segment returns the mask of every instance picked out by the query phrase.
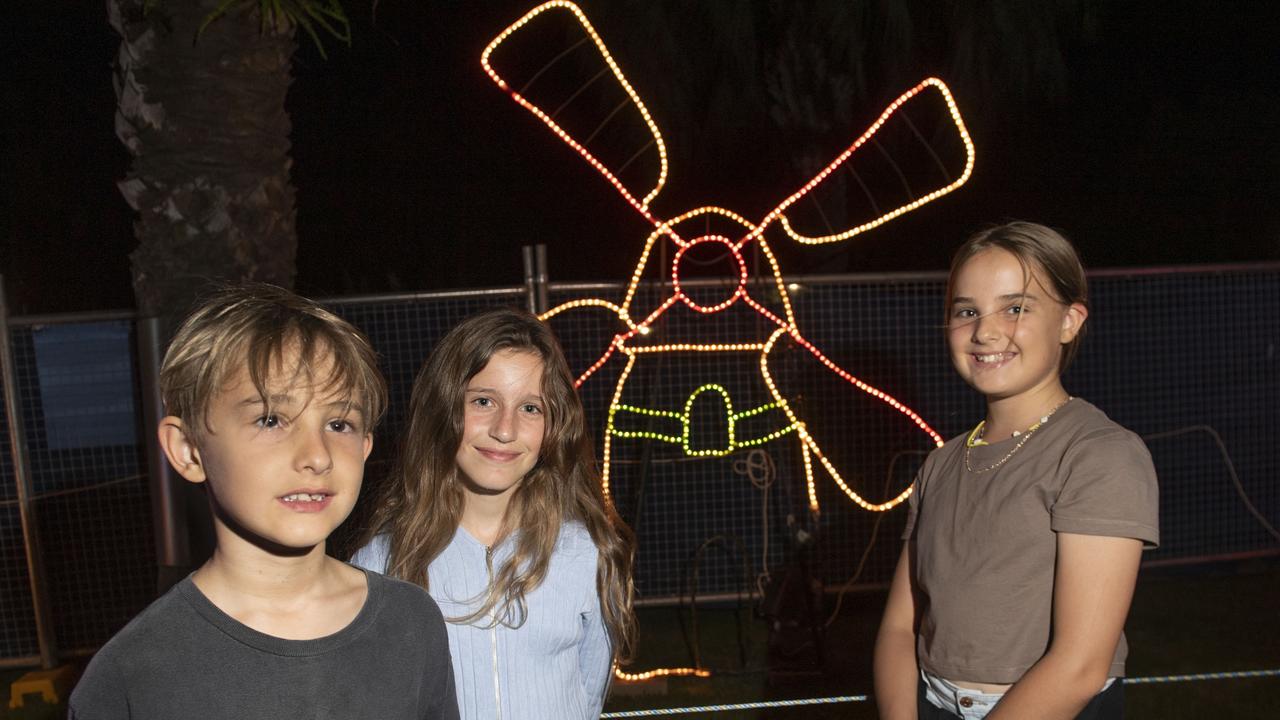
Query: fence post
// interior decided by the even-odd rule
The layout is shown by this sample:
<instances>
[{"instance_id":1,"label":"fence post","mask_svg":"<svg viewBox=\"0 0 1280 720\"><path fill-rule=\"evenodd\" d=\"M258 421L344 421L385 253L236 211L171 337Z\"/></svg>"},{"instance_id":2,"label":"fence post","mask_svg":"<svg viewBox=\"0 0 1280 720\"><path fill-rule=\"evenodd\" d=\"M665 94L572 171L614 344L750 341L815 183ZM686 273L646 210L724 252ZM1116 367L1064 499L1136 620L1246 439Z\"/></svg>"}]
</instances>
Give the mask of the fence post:
<instances>
[{"instance_id":1,"label":"fence post","mask_svg":"<svg viewBox=\"0 0 1280 720\"><path fill-rule=\"evenodd\" d=\"M549 278L546 255L546 244L538 243L535 247L535 283L537 310L539 314L545 312L549 309L549 294L548 290Z\"/></svg>"},{"instance_id":2,"label":"fence post","mask_svg":"<svg viewBox=\"0 0 1280 720\"><path fill-rule=\"evenodd\" d=\"M17 495L37 637L42 667L50 670L56 666L55 642L44 573L44 557L40 545L36 508L34 502L23 422L17 395L16 373L13 362L8 321L8 309L2 276L0 276L0 372L3 376L3 388L14 479Z\"/></svg>"},{"instance_id":3,"label":"fence post","mask_svg":"<svg viewBox=\"0 0 1280 720\"><path fill-rule=\"evenodd\" d=\"M177 482L172 469L155 439L155 434L159 421L165 414L159 386L159 373L163 358L162 323L159 317L148 317L137 320L137 343L142 411L142 438L147 454L157 567L157 589L162 592L178 581L191 567L190 543L181 484Z\"/></svg>"},{"instance_id":4,"label":"fence post","mask_svg":"<svg viewBox=\"0 0 1280 720\"><path fill-rule=\"evenodd\" d=\"M522 256L524 275L524 283L526 294L526 303L528 311L537 314L535 279L536 276L533 246L526 245L522 247Z\"/></svg>"},{"instance_id":5,"label":"fence post","mask_svg":"<svg viewBox=\"0 0 1280 720\"><path fill-rule=\"evenodd\" d=\"M526 290L528 310L535 314L540 314L548 309L549 304L548 289L548 275L545 244L539 244L532 246L522 246L522 252L524 271L524 282Z\"/></svg>"}]
</instances>

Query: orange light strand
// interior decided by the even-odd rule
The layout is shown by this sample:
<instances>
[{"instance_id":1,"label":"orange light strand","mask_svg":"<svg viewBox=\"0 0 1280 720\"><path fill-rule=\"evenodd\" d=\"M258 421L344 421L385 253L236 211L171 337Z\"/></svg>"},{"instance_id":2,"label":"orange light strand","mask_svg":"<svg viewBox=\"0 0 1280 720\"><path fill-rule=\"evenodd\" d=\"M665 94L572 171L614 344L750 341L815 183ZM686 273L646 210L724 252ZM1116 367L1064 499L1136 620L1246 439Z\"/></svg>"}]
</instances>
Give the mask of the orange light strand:
<instances>
[{"instance_id":1,"label":"orange light strand","mask_svg":"<svg viewBox=\"0 0 1280 720\"><path fill-rule=\"evenodd\" d=\"M729 446L763 443L794 430L799 439L810 510L820 512L813 466L814 455L839 488L857 505L869 511L885 511L903 502L914 488L910 486L886 503L869 503L849 486L778 389L768 368L769 353L783 335L789 336L838 377L906 416L939 446L943 440L918 414L889 394L870 385L841 368L801 335L779 265L762 233L776 220L790 238L804 244L829 243L849 238L892 220L960 187L971 177L975 155L972 141L948 87L938 79L929 77L893 101L870 127L816 175L755 224L732 211L716 206L702 206L665 221L653 215L648 206L663 188L668 176L668 157L662 136L650 113L582 11L572 1L552 0L532 9L493 39L481 54L481 64L488 76L519 105L532 114L595 169L640 215L656 227L647 238L620 306L595 297L570 301L542 314L544 321L575 308L600 307L611 310L626 328L616 333L599 358L580 375L574 385L580 386L619 352L628 358L617 380L609 406L607 431L603 435L602 487L609 499L612 436L626 437L635 433L615 431L612 418L621 410L678 418L682 423L681 438L657 436L661 440L681 442L687 455L721 455L727 450L696 451L689 444L689 409L699 392L713 390L722 394L730 422L777 406L791 423L777 432L739 443L730 428ZM621 88L626 92L652 135L659 157L658 179L639 200L611 170L534 103L513 90L491 65L491 55L505 40L543 12L553 9L568 10L591 39ZM966 149L966 165L958 179L871 221L832 235L811 237L795 232L784 212L844 164L911 98L931 87L942 95L953 123ZM620 403L627 383L639 355L672 352L722 353L759 352L759 372L774 402L734 416L727 392L719 385L703 385L690 396L682 413L636 408ZM766 341L735 343L677 343L631 346L629 340L654 332L653 324L677 302L708 316L726 309L740 299L776 326ZM699 304L680 287L679 264L687 250L702 243L724 243L737 267L736 287L726 299L711 305ZM639 322L634 322L631 307L655 243L664 236L678 248L669 270L673 293ZM747 289L749 274L741 249L752 240L759 242L783 308L782 318L751 297ZM719 234L685 240L673 229L682 222L706 214L719 215L739 223L747 232L736 243ZM630 674L615 666L614 674L620 681L635 682L666 676L710 676L703 668L665 668Z\"/></svg>"}]
</instances>

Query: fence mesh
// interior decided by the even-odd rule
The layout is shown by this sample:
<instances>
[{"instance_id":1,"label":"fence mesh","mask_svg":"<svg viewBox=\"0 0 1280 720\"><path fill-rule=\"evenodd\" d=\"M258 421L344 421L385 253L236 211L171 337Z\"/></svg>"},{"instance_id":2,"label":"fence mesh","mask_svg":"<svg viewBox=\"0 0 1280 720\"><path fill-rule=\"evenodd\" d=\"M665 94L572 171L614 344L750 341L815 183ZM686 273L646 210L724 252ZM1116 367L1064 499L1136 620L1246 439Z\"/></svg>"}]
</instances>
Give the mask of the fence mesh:
<instances>
[{"instance_id":1,"label":"fence mesh","mask_svg":"<svg viewBox=\"0 0 1280 720\"><path fill-rule=\"evenodd\" d=\"M643 598L753 590L759 578L802 559L828 587L847 581L870 546L859 583L885 582L896 558L905 509L877 515L856 507L820 468L815 474L822 513L809 514L800 445L793 430L756 446L742 442L787 429L761 379L758 350L718 353L656 352L639 355L620 397L631 410L616 415L609 456L612 495L640 538L635 580ZM1280 524L1280 447L1275 432L1280 423L1280 269L1250 269L1093 275L1089 335L1064 384L1146 438L1160 476L1162 544L1147 560L1173 560L1280 548L1248 506L1272 524ZM139 427L132 322L113 322L14 326L11 337L56 637L61 648L93 647L108 638L155 594L155 566L143 443L152 433ZM937 275L886 278L796 279L791 296L801 335L839 367L911 406L946 439L966 431L981 418L982 401L955 376L945 351L941 322L943 279ZM780 342L767 361L781 391L853 489L873 502L891 497L908 484L932 442L902 415L845 382L796 342ZM366 497L376 490L402 430L412 381L430 348L458 320L485 307L525 304L522 292L512 291L335 302L335 309L371 336L390 384L392 402L367 474ZM38 654L8 442L0 450L0 659ZM769 322L740 303L709 317L675 305L638 344L760 342L773 330ZM575 370L594 364L622 326L609 310L582 307L551 320ZM627 359L618 354L584 382L581 391L599 448L606 434L608 407ZM621 302L623 288L553 289L552 305L585 296ZM643 286L631 306L636 316L670 296L670 286ZM364 501L334 543L345 552L370 505ZM691 457L687 451L725 450L731 428L740 447L719 457ZM727 291L708 284L689 290L708 303ZM751 290L766 307L777 306L768 287Z\"/></svg>"},{"instance_id":2,"label":"fence mesh","mask_svg":"<svg viewBox=\"0 0 1280 720\"><path fill-rule=\"evenodd\" d=\"M150 506L140 423L135 410L137 389L131 321L13 327L10 336L29 467L33 513L43 559L46 586L57 647L65 651L96 647L153 598L156 580ZM28 621L5 618L3 656L29 656L37 651L17 501L3 508L3 572L7 581L0 589L5 613L18 613ZM2 468L5 501L17 497L10 449L6 441Z\"/></svg>"},{"instance_id":3,"label":"fence mesh","mask_svg":"<svg viewBox=\"0 0 1280 720\"><path fill-rule=\"evenodd\" d=\"M1280 335L1280 275L1272 268L1251 271L1108 274L1093 276L1090 327L1081 355L1064 379L1068 390L1095 403L1122 424L1146 436L1161 479L1162 546L1146 559L1165 560L1278 548L1277 541L1250 512L1249 503L1274 526L1280 498L1275 480L1278 464L1277 345ZM613 491L620 509L641 536L636 586L650 598L688 594L695 553L709 539L725 537L750 558L748 578L790 559L807 559L827 584L850 578L874 536L859 582L887 582L897 555L906 510L895 509L882 519L853 505L820 470L817 475L822 512L815 526L806 510L798 441L786 435L758 448L744 448L725 458L694 459L668 441L615 437L611 443ZM946 439L967 431L982 417L982 401L951 370L940 323L944 278L937 276L794 284L791 296L801 334L843 369L909 404ZM931 444L892 410L858 392L795 345L771 352L769 364L781 390L852 487L873 502L889 498L908 483ZM691 391L708 382L725 386L737 411L768 401L753 352L712 354L672 353L640 357L624 387L621 402L670 411L682 409ZM756 313L725 311L709 318L685 312L676 304L644 341L739 342L759 338L761 320ZM586 367L603 353L620 324L605 309L584 307L551 320L576 367ZM739 553L715 550L697 561L698 592L734 592L745 584ZM602 432L623 359L614 358L585 382L581 391L594 425ZM690 435L694 447L723 447L726 420L718 407L701 417L694 403ZM670 294L668 286L642 288L631 308L640 317ZM591 295L617 303L623 298L621 288L612 293L555 292L552 304ZM743 472L765 461L776 469L770 483L755 482ZM798 551L800 530L815 540L812 551ZM651 423L626 430L659 431Z\"/></svg>"},{"instance_id":4,"label":"fence mesh","mask_svg":"<svg viewBox=\"0 0 1280 720\"><path fill-rule=\"evenodd\" d=\"M1279 545L1248 511L1245 496L1274 527L1280 514L1280 483L1276 483L1280 460L1278 387L1280 371L1280 272L1248 272L1107 277L1095 280L1094 325L1078 364L1069 377L1087 396L1122 424L1147 437L1160 479L1162 545L1149 559L1166 559L1245 552ZM1211 429L1224 443L1221 453L1211 433ZM1232 466L1239 478L1238 488L1231 475Z\"/></svg>"},{"instance_id":5,"label":"fence mesh","mask_svg":"<svg viewBox=\"0 0 1280 720\"><path fill-rule=\"evenodd\" d=\"M487 309L502 306L526 306L526 296L519 289L466 296L431 297L332 303L333 310L366 333L379 355L380 368L388 381L389 399L387 415L378 430L374 450L366 467L366 481L361 490L361 500L351 517L334 535L330 544L336 553L345 557L356 549L353 545L365 524L373 499L381 488L383 478L394 455L407 419L409 400L414 380L430 350L451 328L468 315Z\"/></svg>"}]
</instances>

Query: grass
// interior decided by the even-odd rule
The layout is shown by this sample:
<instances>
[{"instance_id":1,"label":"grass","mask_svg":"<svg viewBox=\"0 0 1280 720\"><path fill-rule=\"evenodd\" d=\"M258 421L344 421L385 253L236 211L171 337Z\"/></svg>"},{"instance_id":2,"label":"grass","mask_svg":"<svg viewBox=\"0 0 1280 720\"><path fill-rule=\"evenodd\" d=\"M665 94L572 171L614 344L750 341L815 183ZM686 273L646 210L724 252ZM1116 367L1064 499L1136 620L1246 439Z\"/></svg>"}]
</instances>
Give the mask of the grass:
<instances>
[{"instance_id":1,"label":"grass","mask_svg":"<svg viewBox=\"0 0 1280 720\"><path fill-rule=\"evenodd\" d=\"M1126 628L1130 649L1127 672L1134 677L1280 668L1280 564L1273 562L1208 569L1145 572L1138 586ZM762 620L748 619L748 661L744 668L738 656L734 610L726 607L698 611L703 666L728 670L709 679L677 678L667 680L665 693L632 696L625 687L615 691L605 709L609 711L728 704L765 700L871 694L871 657L875 631L885 598L882 592L846 596L843 611L825 634L823 671L809 675L771 676L766 667L768 632ZM1133 685L1126 688L1126 712L1129 719L1275 717L1280 701L1280 678ZM681 625L676 608L641 609L641 650L634 668L690 664L690 654ZM683 718L714 720L846 718L852 720L877 717L874 701L833 705L679 715Z\"/></svg>"},{"instance_id":2,"label":"grass","mask_svg":"<svg viewBox=\"0 0 1280 720\"><path fill-rule=\"evenodd\" d=\"M1127 672L1134 677L1280 668L1280 563L1272 562L1180 570L1145 571L1139 583L1126 629L1131 648ZM698 645L703 665L718 670L712 678L673 678L632 687L615 686L606 711L682 707L786 699L870 694L871 687L871 650L885 595L873 592L847 595L841 613L823 635L824 661L819 667L812 645L800 646L785 659L794 672L779 672L778 653L770 664L767 627L750 612L721 607L698 610ZM1137 719L1275 717L1280 701L1280 678L1222 680L1129 686L1126 690L1127 717ZM692 630L686 610L682 632L681 614L676 608L647 608L640 610L641 647L634 669L689 665ZM687 720L815 720L821 718L868 719L877 717L874 701L834 705L678 715ZM24 708L12 711L0 704L0 720L48 720L62 717L64 710L31 697ZM26 670L0 670L4 689Z\"/></svg>"}]
</instances>

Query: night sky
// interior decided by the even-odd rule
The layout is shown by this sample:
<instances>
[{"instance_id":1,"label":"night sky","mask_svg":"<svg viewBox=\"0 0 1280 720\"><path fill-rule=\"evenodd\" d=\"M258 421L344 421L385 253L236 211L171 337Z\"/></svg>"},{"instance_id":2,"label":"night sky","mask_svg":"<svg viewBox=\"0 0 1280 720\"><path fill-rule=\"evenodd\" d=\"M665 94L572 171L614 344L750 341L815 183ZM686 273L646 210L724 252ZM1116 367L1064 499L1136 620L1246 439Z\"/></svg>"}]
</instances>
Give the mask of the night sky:
<instances>
[{"instance_id":1,"label":"night sky","mask_svg":"<svg viewBox=\"0 0 1280 720\"><path fill-rule=\"evenodd\" d=\"M1280 260L1280 54L1275 45L1280 5L1197 2L1099 3L1088 29L1065 44L1063 86L1050 92L966 94L964 81L952 84L979 152L974 178L966 187L905 218L834 248L784 250L784 273L942 270L952 249L969 231L1008 217L1040 221L1066 230L1092 268ZM477 62L484 44L533 2L426 3L415 0L381 0L374 21L366 4L347 2L355 36L352 47L330 45L328 61L302 41L290 96L299 242L297 290L316 296L519 284L521 244L547 243L552 280L618 280L629 274L647 227L587 166L491 84ZM101 3L23 3L7 12L9 71L0 75L4 104L2 266L11 314L132 308L128 255L133 247L131 212L114 188L130 161L112 131L114 101L110 64L119 44ZM671 73L694 80L718 68L713 29L673 33L670 44L642 43L628 35L627 2L581 2L662 127L672 148L672 182L662 201L669 214L714 201L758 217L795 186L780 179L787 152L749 87L729 119L695 112L677 118L653 100ZM950 82L939 52L867 60L866 93L846 130L850 141L906 86L900 78L937 74ZM891 65L898 69L880 88L876 72Z\"/></svg>"}]
</instances>

